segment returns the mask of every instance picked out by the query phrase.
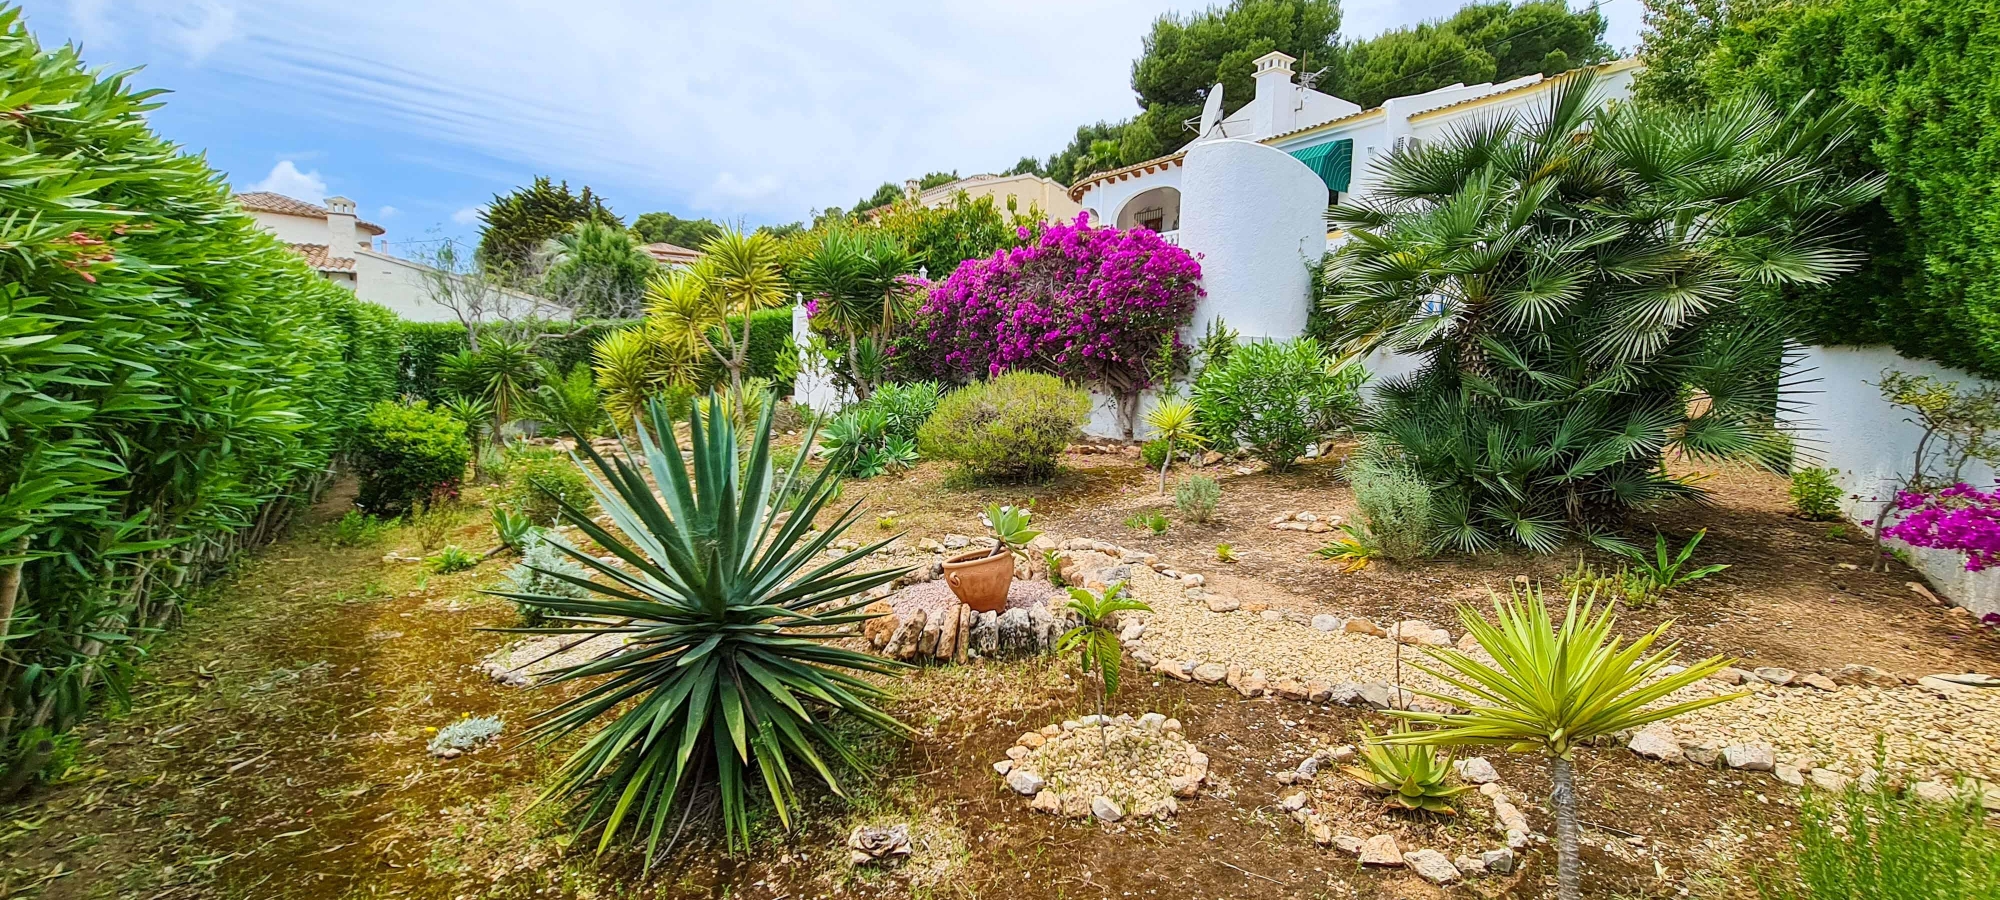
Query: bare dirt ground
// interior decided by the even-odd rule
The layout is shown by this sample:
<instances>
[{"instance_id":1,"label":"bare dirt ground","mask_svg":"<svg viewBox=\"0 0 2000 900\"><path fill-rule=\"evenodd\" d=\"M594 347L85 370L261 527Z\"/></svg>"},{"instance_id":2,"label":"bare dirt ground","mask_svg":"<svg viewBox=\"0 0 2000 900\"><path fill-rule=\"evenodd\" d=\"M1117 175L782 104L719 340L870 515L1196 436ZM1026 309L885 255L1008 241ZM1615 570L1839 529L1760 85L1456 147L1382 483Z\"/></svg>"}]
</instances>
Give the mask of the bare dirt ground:
<instances>
[{"instance_id":1,"label":"bare dirt ground","mask_svg":"<svg viewBox=\"0 0 2000 900\"><path fill-rule=\"evenodd\" d=\"M1220 783L1168 822L1106 826L1035 815L990 768L1023 731L1089 711L1092 702L1060 659L928 669L905 680L894 712L918 729L912 741L865 741L879 778L849 777L852 805L820 800L795 834L761 821L753 851L732 857L701 835L647 873L629 851L594 856L595 836L573 840L557 807L530 807L560 751L512 741L554 692L501 687L476 666L511 637L480 629L514 624L509 604L477 593L511 563L503 557L450 577L382 557L412 541L400 531L362 548L331 547L320 523L254 556L162 640L143 668L130 711L110 711L80 733L77 770L10 809L0 835L1 896L61 898L994 897L1539 897L1553 893L1548 850L1532 849L1517 874L1440 890L1407 873L1360 872L1351 857L1317 847L1279 808L1275 772L1293 767L1313 746L1351 742L1368 712L1241 698L1227 689L1129 676L1115 708L1170 714L1211 757ZM1224 475L1220 520L1207 526L1181 523L1132 454L1073 454L1063 478L1039 488L951 488L938 466L848 485L846 498L869 503L858 534L978 534L977 510L987 502L1033 502L1043 527L1153 551L1180 568L1208 573L1218 590L1303 610L1451 622L1451 609L1523 574L1553 582L1575 559L1496 555L1342 574L1310 554L1327 536L1270 530L1269 518L1302 509L1350 516L1353 499L1327 462L1284 475ZM1676 542L1707 525L1701 557L1733 568L1656 608L1626 613L1627 633L1669 617L1691 654L1718 652L1803 670L1860 661L1908 673L2000 669L2000 643L1965 617L1949 614L1904 586L1910 572L1869 573L1866 543L1787 516L1781 481L1747 472L1713 477L1714 505L1666 512L1656 524ZM1596 897L1749 897L1748 871L1777 864L1792 844L1797 794L1762 775L1649 763L1615 747L1582 758L1588 895ZM892 873L847 869L840 842L856 823L911 822L919 851ZM468 714L501 716L509 741L449 761L425 753L430 731ZM1489 754L1510 790L1537 799L1547 786L1536 760ZM483 512L470 511L453 540L480 550L492 542ZM1124 527L1132 513L1159 508L1176 521L1164 536ZM1214 544L1231 542L1243 561L1229 567L1214 561ZM321 523L342 511L338 496L322 507ZM1380 814L1354 829L1398 827Z\"/></svg>"}]
</instances>

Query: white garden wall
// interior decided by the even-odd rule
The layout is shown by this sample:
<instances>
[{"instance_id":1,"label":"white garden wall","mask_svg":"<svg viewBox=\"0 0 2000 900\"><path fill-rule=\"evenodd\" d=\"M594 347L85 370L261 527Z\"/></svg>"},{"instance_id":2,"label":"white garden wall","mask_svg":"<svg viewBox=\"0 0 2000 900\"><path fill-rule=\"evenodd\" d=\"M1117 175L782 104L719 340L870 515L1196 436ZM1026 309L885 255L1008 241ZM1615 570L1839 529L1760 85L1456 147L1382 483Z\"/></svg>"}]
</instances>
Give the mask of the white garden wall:
<instances>
[{"instance_id":1,"label":"white garden wall","mask_svg":"<svg viewBox=\"0 0 2000 900\"><path fill-rule=\"evenodd\" d=\"M1850 495L1846 504L1848 518L1857 523L1873 519L1910 468L1921 429L1909 421L1909 414L1885 401L1876 387L1885 368L1965 382L1981 381L1967 373L1926 360L1905 358L1886 346L1804 348L1803 365L1808 381L1780 417L1798 439L1798 456L1811 464L1839 469L1838 481ZM2000 570L1966 573L1962 553L1910 547L1911 562L1944 595L1979 615L2000 611ZM1990 490L1997 478L1994 469L1974 462L1962 474L1967 482Z\"/></svg>"}]
</instances>

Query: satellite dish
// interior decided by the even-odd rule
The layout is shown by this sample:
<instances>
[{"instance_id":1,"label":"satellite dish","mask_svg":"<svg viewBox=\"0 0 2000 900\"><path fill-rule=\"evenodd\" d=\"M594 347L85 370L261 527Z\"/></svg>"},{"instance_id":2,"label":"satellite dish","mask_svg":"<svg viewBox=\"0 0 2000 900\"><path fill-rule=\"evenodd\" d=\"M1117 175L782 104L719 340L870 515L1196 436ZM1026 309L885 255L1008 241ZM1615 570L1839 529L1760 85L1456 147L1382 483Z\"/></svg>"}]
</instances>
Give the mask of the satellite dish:
<instances>
[{"instance_id":1,"label":"satellite dish","mask_svg":"<svg viewBox=\"0 0 2000 900\"><path fill-rule=\"evenodd\" d=\"M1223 87L1222 83L1217 83L1208 91L1199 127L1198 137L1206 137L1212 129L1218 125L1222 117Z\"/></svg>"}]
</instances>

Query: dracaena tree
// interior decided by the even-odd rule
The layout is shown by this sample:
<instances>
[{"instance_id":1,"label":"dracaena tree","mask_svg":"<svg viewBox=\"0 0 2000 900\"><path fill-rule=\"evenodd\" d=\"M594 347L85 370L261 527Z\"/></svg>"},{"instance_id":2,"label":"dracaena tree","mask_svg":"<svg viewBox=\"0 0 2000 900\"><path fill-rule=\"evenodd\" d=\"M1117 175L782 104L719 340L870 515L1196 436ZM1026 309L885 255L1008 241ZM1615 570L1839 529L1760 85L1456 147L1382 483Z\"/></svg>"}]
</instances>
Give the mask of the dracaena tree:
<instances>
[{"instance_id":1,"label":"dracaena tree","mask_svg":"<svg viewBox=\"0 0 2000 900\"><path fill-rule=\"evenodd\" d=\"M1856 266L1840 215L1878 193L1881 182L1838 175L1832 160L1851 133L1840 111L1777 110L1753 98L1694 113L1595 103L1592 77L1579 71L1552 93L1548 106L1532 117L1503 116L1391 154L1377 171L1380 187L1365 199L1329 210L1328 220L1351 237L1328 262L1328 308L1336 335L1350 351L1396 350L1423 360L1417 372L1381 384L1375 414L1362 427L1388 439L1425 479L1439 486L1440 543L1469 551L1513 542L1545 553L1573 536L1604 539L1630 509L1699 492L1663 469L1666 454L1776 463L1782 447L1770 425L1778 399L1783 332L1739 307L1747 292L1825 282Z\"/></svg>"},{"instance_id":2,"label":"dracaena tree","mask_svg":"<svg viewBox=\"0 0 2000 900\"><path fill-rule=\"evenodd\" d=\"M839 375L859 399L866 399L880 383L882 370L880 349L886 346L891 328L909 316L919 261L896 236L877 230L835 228L827 230L793 267L793 279L809 299L809 307L815 326L835 338L828 349Z\"/></svg>"}]
</instances>

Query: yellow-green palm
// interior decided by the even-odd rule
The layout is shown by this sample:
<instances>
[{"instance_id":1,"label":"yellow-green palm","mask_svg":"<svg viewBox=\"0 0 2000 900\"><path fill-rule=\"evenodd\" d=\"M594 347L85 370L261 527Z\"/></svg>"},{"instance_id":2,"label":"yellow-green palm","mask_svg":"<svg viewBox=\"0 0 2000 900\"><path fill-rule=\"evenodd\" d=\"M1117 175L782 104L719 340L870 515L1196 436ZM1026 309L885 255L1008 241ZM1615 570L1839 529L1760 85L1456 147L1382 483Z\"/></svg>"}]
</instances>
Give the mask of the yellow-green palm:
<instances>
[{"instance_id":1,"label":"yellow-green palm","mask_svg":"<svg viewBox=\"0 0 2000 900\"><path fill-rule=\"evenodd\" d=\"M1198 416L1195 405L1183 398L1174 395L1161 400L1146 416L1146 424L1155 431L1155 438L1167 442L1168 452L1160 470L1160 493L1165 494L1165 474L1172 461L1176 447L1182 446L1199 447L1205 442L1198 430Z\"/></svg>"},{"instance_id":2,"label":"yellow-green palm","mask_svg":"<svg viewBox=\"0 0 2000 900\"><path fill-rule=\"evenodd\" d=\"M1628 644L1611 633L1617 621L1612 608L1571 593L1562 625L1555 627L1540 589L1531 588L1494 603L1494 621L1489 622L1470 606L1460 607L1460 620L1493 662L1489 664L1465 652L1448 648L1425 648L1425 653L1440 666L1415 666L1462 693L1417 692L1466 710L1458 713L1389 710L1390 715L1436 728L1385 735L1384 743L1502 746L1513 752L1541 752L1549 761L1559 854L1558 896L1564 900L1579 897L1578 827L1572 758L1575 748L1599 738L1741 697L1741 692L1663 703L1670 695L1731 664L1734 660L1713 656L1666 675L1678 643L1652 649L1672 623L1666 622Z\"/></svg>"}]
</instances>

